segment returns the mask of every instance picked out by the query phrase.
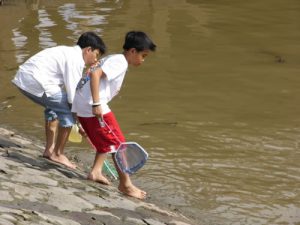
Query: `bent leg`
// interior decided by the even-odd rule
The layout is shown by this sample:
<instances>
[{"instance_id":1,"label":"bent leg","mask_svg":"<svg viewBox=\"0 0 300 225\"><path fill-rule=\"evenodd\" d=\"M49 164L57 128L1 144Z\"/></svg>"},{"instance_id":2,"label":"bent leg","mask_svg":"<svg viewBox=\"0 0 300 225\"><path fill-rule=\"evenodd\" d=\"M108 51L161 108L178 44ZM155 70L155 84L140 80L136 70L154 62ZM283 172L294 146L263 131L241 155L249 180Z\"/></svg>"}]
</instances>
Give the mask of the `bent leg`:
<instances>
[{"instance_id":1,"label":"bent leg","mask_svg":"<svg viewBox=\"0 0 300 225\"><path fill-rule=\"evenodd\" d=\"M59 126L58 131L56 142L53 152L54 153L50 156L50 160L60 163L72 169L76 169L76 165L71 162L64 154L64 148L71 130L71 127L63 127Z\"/></svg>"},{"instance_id":2,"label":"bent leg","mask_svg":"<svg viewBox=\"0 0 300 225\"><path fill-rule=\"evenodd\" d=\"M55 147L56 133L57 135L58 120L57 119L50 121L46 120L45 123L45 127L46 143L45 150L43 154L43 157L48 158L51 156Z\"/></svg>"},{"instance_id":3,"label":"bent leg","mask_svg":"<svg viewBox=\"0 0 300 225\"><path fill-rule=\"evenodd\" d=\"M107 153L99 153L97 151L95 157L94 162L92 168L92 169L89 174L87 178L87 179L100 183L107 185L111 184L110 183L106 177L102 174L102 170L104 162L106 158Z\"/></svg>"},{"instance_id":4,"label":"bent leg","mask_svg":"<svg viewBox=\"0 0 300 225\"><path fill-rule=\"evenodd\" d=\"M59 122L59 127L58 125L56 140L53 151L49 159L56 162L60 163L72 169L76 169L76 165L71 162L64 154L64 148L68 139L72 126L74 123L74 119L69 106L67 98L67 94L64 92L59 92L55 94L50 96L43 95L46 107L45 116L46 120L51 120L57 119Z\"/></svg>"}]
</instances>

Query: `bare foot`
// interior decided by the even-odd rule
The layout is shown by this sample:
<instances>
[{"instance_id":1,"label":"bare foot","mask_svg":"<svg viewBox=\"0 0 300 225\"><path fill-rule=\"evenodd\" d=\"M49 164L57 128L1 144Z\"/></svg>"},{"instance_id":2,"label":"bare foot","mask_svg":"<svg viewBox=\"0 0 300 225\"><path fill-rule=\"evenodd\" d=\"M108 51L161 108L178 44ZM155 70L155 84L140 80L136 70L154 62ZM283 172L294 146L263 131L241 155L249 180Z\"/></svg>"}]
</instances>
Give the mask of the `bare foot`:
<instances>
[{"instance_id":1,"label":"bare foot","mask_svg":"<svg viewBox=\"0 0 300 225\"><path fill-rule=\"evenodd\" d=\"M134 186L135 185L125 186L119 185L119 191L129 196L134 197L138 199L141 199L142 200L146 198L146 194L147 194L146 192Z\"/></svg>"},{"instance_id":2,"label":"bare foot","mask_svg":"<svg viewBox=\"0 0 300 225\"><path fill-rule=\"evenodd\" d=\"M76 165L69 160L65 155L59 155L53 154L51 155L50 155L49 159L53 161L64 165L72 169L76 169Z\"/></svg>"},{"instance_id":3,"label":"bare foot","mask_svg":"<svg viewBox=\"0 0 300 225\"><path fill-rule=\"evenodd\" d=\"M100 173L98 174L94 174L90 173L87 178L89 180L100 183L106 185L110 185L110 183L108 179Z\"/></svg>"}]
</instances>

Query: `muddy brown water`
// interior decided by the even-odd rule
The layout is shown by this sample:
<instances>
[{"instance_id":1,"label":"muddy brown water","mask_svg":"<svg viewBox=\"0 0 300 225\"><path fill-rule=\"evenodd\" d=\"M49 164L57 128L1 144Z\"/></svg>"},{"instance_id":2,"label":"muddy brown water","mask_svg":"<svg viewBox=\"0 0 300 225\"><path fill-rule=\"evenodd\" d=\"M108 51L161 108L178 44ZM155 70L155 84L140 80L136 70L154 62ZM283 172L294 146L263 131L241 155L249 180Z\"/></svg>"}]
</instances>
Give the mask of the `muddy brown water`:
<instances>
[{"instance_id":1,"label":"muddy brown water","mask_svg":"<svg viewBox=\"0 0 300 225\"><path fill-rule=\"evenodd\" d=\"M10 82L20 64L30 56L44 48L63 44L72 46L82 32L92 30L101 35L109 48L109 53L120 52L125 32L134 29L144 30L151 36L158 46L157 52L149 56L141 67L129 69L122 91L111 104L128 140L137 141L145 147L151 156L147 165L132 179L150 194L150 201L167 206L204 224L300 224L300 156L299 149L300 127L300 29L300 2L296 0L211 1L205 0L110 0L74 0L28 1L6 0L0 8L1 27L0 32L0 123L14 128L43 141L43 126L42 109L24 98ZM76 144L68 143L68 153L78 155L83 162L91 162L93 153L86 143Z\"/></svg>"}]
</instances>

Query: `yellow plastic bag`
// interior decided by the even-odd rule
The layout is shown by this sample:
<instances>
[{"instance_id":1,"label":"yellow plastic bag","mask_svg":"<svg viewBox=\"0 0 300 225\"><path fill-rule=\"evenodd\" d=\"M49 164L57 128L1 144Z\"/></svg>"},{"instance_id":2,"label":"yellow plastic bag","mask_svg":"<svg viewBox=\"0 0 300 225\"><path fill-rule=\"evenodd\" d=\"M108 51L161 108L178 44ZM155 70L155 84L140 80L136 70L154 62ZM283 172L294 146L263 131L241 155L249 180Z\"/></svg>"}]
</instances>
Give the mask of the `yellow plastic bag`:
<instances>
[{"instance_id":1,"label":"yellow plastic bag","mask_svg":"<svg viewBox=\"0 0 300 225\"><path fill-rule=\"evenodd\" d=\"M82 141L82 137L80 133L79 134L79 129L77 125L75 123L72 127L70 134L68 139L70 142L79 143Z\"/></svg>"}]
</instances>

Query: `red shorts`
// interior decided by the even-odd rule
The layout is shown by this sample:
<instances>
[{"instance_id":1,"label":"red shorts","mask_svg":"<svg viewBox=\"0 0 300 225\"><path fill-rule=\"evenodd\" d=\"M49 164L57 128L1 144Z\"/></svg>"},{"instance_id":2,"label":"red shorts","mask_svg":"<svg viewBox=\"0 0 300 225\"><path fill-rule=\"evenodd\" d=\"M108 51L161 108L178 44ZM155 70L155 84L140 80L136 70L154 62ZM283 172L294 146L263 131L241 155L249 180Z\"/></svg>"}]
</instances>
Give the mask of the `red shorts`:
<instances>
[{"instance_id":1,"label":"red shorts","mask_svg":"<svg viewBox=\"0 0 300 225\"><path fill-rule=\"evenodd\" d=\"M120 144L120 142L125 142L125 138L113 113L111 112L110 112L102 116L106 124L108 124L103 127L101 127L99 121L97 117L78 117L79 120L81 124L87 135L96 149L98 153L106 153L118 148Z\"/></svg>"}]
</instances>

